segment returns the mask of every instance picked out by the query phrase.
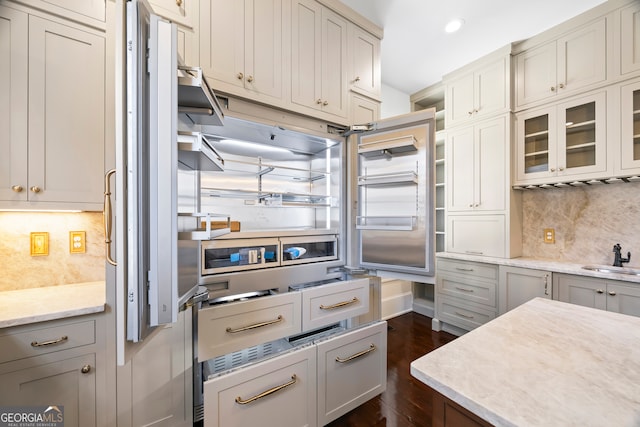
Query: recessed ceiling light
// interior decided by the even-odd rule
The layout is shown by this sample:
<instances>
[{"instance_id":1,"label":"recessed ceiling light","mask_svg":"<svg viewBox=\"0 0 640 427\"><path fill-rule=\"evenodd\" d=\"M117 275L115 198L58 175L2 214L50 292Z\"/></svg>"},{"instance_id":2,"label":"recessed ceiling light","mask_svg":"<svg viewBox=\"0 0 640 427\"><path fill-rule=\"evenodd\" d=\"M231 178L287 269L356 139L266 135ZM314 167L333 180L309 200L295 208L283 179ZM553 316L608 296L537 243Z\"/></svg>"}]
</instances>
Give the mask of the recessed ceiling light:
<instances>
[{"instance_id":1,"label":"recessed ceiling light","mask_svg":"<svg viewBox=\"0 0 640 427\"><path fill-rule=\"evenodd\" d=\"M461 28L464 23L464 19L457 18L452 20L445 26L445 31L448 33L452 33L457 31Z\"/></svg>"}]
</instances>

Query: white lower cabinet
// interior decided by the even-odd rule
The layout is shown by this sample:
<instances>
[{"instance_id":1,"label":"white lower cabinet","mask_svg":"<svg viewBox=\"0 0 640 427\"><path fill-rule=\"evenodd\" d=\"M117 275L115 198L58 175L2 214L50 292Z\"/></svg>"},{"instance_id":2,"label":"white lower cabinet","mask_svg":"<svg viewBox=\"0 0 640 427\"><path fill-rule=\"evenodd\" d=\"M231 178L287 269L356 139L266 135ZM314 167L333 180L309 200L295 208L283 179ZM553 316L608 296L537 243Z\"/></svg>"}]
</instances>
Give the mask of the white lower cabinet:
<instances>
[{"instance_id":1,"label":"white lower cabinet","mask_svg":"<svg viewBox=\"0 0 640 427\"><path fill-rule=\"evenodd\" d=\"M564 302L640 317L640 287L618 281L564 274L554 274L553 278L554 286L554 290L557 290L557 299Z\"/></svg>"},{"instance_id":2,"label":"white lower cabinet","mask_svg":"<svg viewBox=\"0 0 640 427\"><path fill-rule=\"evenodd\" d=\"M387 332L387 322L379 322L370 326L350 332L317 344L318 370L318 425L322 426L332 421L386 390Z\"/></svg>"},{"instance_id":3,"label":"white lower cabinet","mask_svg":"<svg viewBox=\"0 0 640 427\"><path fill-rule=\"evenodd\" d=\"M105 379L100 330L101 321L99 317L84 317L75 318L0 329L0 405L4 407L11 406L29 407L34 406L63 406L64 426L80 427L101 425L99 412L102 411L100 400L104 400L103 388Z\"/></svg>"},{"instance_id":4,"label":"white lower cabinet","mask_svg":"<svg viewBox=\"0 0 640 427\"><path fill-rule=\"evenodd\" d=\"M539 297L548 299L552 299L552 273L548 271L506 266L501 265L499 268L499 279L498 310L499 314L503 314L512 309L534 298Z\"/></svg>"},{"instance_id":5,"label":"white lower cabinet","mask_svg":"<svg viewBox=\"0 0 640 427\"><path fill-rule=\"evenodd\" d=\"M256 425L286 427L323 426L384 391L386 387L387 322L382 321L331 337L326 337L317 343L309 342L285 353L209 379L204 384L204 427L227 427Z\"/></svg>"},{"instance_id":6,"label":"white lower cabinet","mask_svg":"<svg viewBox=\"0 0 640 427\"><path fill-rule=\"evenodd\" d=\"M316 348L312 345L250 366L232 373L208 380L204 384L204 427L259 426L276 426L285 427L316 426Z\"/></svg>"},{"instance_id":7,"label":"white lower cabinet","mask_svg":"<svg viewBox=\"0 0 640 427\"><path fill-rule=\"evenodd\" d=\"M498 265L493 264L472 262L459 260L438 259L437 264L436 289L436 302L435 319L468 331L473 329L495 318L497 314Z\"/></svg>"}]
</instances>

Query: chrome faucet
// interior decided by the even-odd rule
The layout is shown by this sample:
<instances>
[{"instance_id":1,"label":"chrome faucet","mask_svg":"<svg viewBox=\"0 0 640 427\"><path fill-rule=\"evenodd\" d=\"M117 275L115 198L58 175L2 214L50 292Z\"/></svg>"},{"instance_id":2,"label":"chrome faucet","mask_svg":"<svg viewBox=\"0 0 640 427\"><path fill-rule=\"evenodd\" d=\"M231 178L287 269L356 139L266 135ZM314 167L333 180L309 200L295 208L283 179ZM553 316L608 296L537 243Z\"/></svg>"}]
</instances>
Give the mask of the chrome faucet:
<instances>
[{"instance_id":1,"label":"chrome faucet","mask_svg":"<svg viewBox=\"0 0 640 427\"><path fill-rule=\"evenodd\" d=\"M613 249L614 255L614 261L613 266L622 267L622 263L628 263L630 260L630 252L627 253L627 258L622 258L621 251L621 246L618 242L618 244L614 245Z\"/></svg>"}]
</instances>

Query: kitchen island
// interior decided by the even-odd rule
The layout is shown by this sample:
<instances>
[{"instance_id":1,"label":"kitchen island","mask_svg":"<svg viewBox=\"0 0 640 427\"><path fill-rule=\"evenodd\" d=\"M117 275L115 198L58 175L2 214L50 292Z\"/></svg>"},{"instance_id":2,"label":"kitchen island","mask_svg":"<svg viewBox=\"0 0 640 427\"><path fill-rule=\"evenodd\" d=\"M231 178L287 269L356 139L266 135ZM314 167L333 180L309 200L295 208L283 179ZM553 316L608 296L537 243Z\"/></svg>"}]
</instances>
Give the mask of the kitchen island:
<instances>
[{"instance_id":1,"label":"kitchen island","mask_svg":"<svg viewBox=\"0 0 640 427\"><path fill-rule=\"evenodd\" d=\"M412 362L411 369L412 375L436 391L433 426L453 425L453 417L469 412L463 419L471 425L522 426L640 426L640 318L540 298L536 298Z\"/></svg>"}]
</instances>

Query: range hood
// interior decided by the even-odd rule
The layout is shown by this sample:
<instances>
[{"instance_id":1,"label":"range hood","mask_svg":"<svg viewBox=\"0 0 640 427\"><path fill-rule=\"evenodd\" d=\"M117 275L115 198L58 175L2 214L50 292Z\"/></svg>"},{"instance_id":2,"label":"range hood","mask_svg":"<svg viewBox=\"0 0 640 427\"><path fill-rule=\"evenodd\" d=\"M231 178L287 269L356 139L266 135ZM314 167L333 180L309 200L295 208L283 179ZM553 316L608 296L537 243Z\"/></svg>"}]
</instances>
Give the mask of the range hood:
<instances>
[{"instance_id":1,"label":"range hood","mask_svg":"<svg viewBox=\"0 0 640 427\"><path fill-rule=\"evenodd\" d=\"M204 125L214 125L219 126L223 125L224 115L221 107L215 95L209 86L204 76L200 67L196 67L178 66L178 113L185 114L192 123Z\"/></svg>"}]
</instances>

